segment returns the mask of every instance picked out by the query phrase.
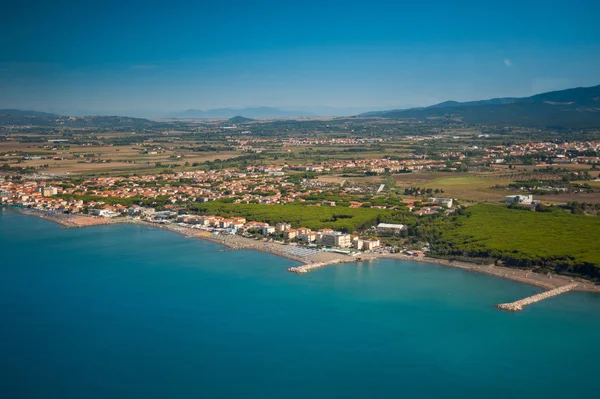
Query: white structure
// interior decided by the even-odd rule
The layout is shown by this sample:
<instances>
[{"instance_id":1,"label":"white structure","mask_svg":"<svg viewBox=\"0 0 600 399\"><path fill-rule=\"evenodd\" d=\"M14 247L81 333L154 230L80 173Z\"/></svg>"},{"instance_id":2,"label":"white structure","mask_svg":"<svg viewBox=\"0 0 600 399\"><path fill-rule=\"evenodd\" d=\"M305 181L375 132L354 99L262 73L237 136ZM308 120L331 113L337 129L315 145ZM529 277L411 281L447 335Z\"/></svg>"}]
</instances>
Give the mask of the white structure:
<instances>
[{"instance_id":1,"label":"white structure","mask_svg":"<svg viewBox=\"0 0 600 399\"><path fill-rule=\"evenodd\" d=\"M382 223L378 224L377 229L379 231L386 231L395 233L399 233L402 230L406 228L406 226L402 224L397 224Z\"/></svg>"},{"instance_id":2,"label":"white structure","mask_svg":"<svg viewBox=\"0 0 600 399\"><path fill-rule=\"evenodd\" d=\"M291 229L291 224L287 223L278 223L276 226L276 230L280 232Z\"/></svg>"},{"instance_id":3,"label":"white structure","mask_svg":"<svg viewBox=\"0 0 600 399\"><path fill-rule=\"evenodd\" d=\"M380 242L379 240L375 240L361 239L357 237L355 237L352 241L352 246L357 249L367 251L372 250L380 246Z\"/></svg>"},{"instance_id":4,"label":"white structure","mask_svg":"<svg viewBox=\"0 0 600 399\"><path fill-rule=\"evenodd\" d=\"M514 195L510 196L506 196L504 202L511 203L515 203L520 204L529 205L533 203L533 199L532 195L525 196L523 195Z\"/></svg>"},{"instance_id":5,"label":"white structure","mask_svg":"<svg viewBox=\"0 0 600 399\"><path fill-rule=\"evenodd\" d=\"M447 208L451 208L453 205L453 199L451 198L430 198L429 201L430 202L434 203L439 204Z\"/></svg>"},{"instance_id":6,"label":"white structure","mask_svg":"<svg viewBox=\"0 0 600 399\"><path fill-rule=\"evenodd\" d=\"M344 248L346 247L350 247L352 244L350 235L339 232L327 232L321 235L321 244L327 246Z\"/></svg>"},{"instance_id":7,"label":"white structure","mask_svg":"<svg viewBox=\"0 0 600 399\"><path fill-rule=\"evenodd\" d=\"M362 250L369 251L367 250L372 250L380 246L380 241L378 240L363 240Z\"/></svg>"},{"instance_id":8,"label":"white structure","mask_svg":"<svg viewBox=\"0 0 600 399\"><path fill-rule=\"evenodd\" d=\"M266 235L270 234L275 233L276 230L275 227L271 226L263 226L261 229L261 234Z\"/></svg>"},{"instance_id":9,"label":"white structure","mask_svg":"<svg viewBox=\"0 0 600 399\"><path fill-rule=\"evenodd\" d=\"M119 215L115 212L107 209L89 209L89 214L96 216L104 217L106 218L110 218L118 216Z\"/></svg>"},{"instance_id":10,"label":"white structure","mask_svg":"<svg viewBox=\"0 0 600 399\"><path fill-rule=\"evenodd\" d=\"M57 191L58 192L56 187L46 186L41 186L43 187L38 187L37 190L39 192L43 195L41 196L47 197L57 195Z\"/></svg>"}]
</instances>

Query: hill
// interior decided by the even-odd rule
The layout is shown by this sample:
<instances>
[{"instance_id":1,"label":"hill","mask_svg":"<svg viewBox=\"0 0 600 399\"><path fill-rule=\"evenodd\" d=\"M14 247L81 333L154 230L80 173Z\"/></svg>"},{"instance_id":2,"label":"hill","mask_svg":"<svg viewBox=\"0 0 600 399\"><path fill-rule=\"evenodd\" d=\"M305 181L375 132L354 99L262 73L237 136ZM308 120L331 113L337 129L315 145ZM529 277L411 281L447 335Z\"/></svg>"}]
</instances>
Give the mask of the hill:
<instances>
[{"instance_id":1,"label":"hill","mask_svg":"<svg viewBox=\"0 0 600 399\"><path fill-rule=\"evenodd\" d=\"M32 126L49 127L59 126L66 127L87 127L110 128L146 128L155 127L160 124L147 119L118 116L90 116L76 117L62 116L49 113L34 111L29 111L10 109L0 110L0 125Z\"/></svg>"},{"instance_id":2,"label":"hill","mask_svg":"<svg viewBox=\"0 0 600 399\"><path fill-rule=\"evenodd\" d=\"M248 118L241 116L236 116L229 119L228 118L228 122L233 123L244 123L254 121L254 119Z\"/></svg>"},{"instance_id":3,"label":"hill","mask_svg":"<svg viewBox=\"0 0 600 399\"><path fill-rule=\"evenodd\" d=\"M449 101L424 108L416 108L405 110L394 110L381 112L375 115L383 118L398 119L459 118L468 123L506 126L510 125L517 126L563 128L600 128L600 86L585 88L576 88L539 94L524 98L501 98L479 101L461 102Z\"/></svg>"}]
</instances>

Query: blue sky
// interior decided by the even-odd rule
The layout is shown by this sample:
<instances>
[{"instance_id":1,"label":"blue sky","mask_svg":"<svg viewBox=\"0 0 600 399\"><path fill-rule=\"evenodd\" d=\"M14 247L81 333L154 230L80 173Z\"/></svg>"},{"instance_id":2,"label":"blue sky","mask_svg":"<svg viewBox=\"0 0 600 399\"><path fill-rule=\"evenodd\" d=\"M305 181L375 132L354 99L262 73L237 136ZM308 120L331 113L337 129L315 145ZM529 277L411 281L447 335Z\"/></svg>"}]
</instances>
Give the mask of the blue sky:
<instances>
[{"instance_id":1,"label":"blue sky","mask_svg":"<svg viewBox=\"0 0 600 399\"><path fill-rule=\"evenodd\" d=\"M5 4L0 15L0 108L32 109L71 114L115 114L158 116L191 108L266 106L324 111L332 107L361 110L428 105L447 100L462 101L507 96L525 96L544 91L600 84L600 2L592 0L550 1L375 1L189 1L40 1L14 0Z\"/></svg>"}]
</instances>

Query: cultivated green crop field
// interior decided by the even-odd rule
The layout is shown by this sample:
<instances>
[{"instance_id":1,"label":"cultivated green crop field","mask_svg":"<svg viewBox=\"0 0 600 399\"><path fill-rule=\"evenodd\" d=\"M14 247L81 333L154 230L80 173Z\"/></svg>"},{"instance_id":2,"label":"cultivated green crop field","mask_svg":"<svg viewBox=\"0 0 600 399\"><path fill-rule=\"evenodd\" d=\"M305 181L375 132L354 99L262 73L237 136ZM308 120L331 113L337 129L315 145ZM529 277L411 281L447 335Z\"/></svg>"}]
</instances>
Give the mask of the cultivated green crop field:
<instances>
[{"instance_id":1,"label":"cultivated green crop field","mask_svg":"<svg viewBox=\"0 0 600 399\"><path fill-rule=\"evenodd\" d=\"M464 215L458 218L457 222L443 230L438 249L442 252L466 256L476 256L502 259L516 266L539 266L555 267L564 270L595 274L600 270L600 217L573 215L559 210L552 212L533 212L526 210L514 210L503 206L480 204L467 209Z\"/></svg>"}]
</instances>

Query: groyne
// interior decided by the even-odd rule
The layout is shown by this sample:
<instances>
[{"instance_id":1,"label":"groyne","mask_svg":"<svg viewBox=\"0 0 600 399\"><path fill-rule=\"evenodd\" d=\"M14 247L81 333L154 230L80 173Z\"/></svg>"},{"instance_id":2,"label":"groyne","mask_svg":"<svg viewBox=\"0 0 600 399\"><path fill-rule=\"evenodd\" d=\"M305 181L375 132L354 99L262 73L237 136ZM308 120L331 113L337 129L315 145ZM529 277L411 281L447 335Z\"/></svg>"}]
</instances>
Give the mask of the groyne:
<instances>
[{"instance_id":1,"label":"groyne","mask_svg":"<svg viewBox=\"0 0 600 399\"><path fill-rule=\"evenodd\" d=\"M514 302L509 303L505 303L496 305L496 308L507 311L514 311L512 312L522 311L525 306L538 302L543 300L569 291L575 288L578 284L570 284L564 286L525 298Z\"/></svg>"},{"instance_id":2,"label":"groyne","mask_svg":"<svg viewBox=\"0 0 600 399\"><path fill-rule=\"evenodd\" d=\"M333 261L323 262L314 263L293 267L286 269L290 272L299 274L306 273L314 269L333 264L339 263L342 261L340 260L331 260Z\"/></svg>"}]
</instances>

